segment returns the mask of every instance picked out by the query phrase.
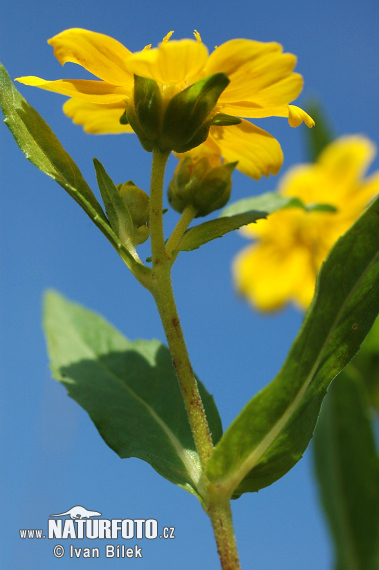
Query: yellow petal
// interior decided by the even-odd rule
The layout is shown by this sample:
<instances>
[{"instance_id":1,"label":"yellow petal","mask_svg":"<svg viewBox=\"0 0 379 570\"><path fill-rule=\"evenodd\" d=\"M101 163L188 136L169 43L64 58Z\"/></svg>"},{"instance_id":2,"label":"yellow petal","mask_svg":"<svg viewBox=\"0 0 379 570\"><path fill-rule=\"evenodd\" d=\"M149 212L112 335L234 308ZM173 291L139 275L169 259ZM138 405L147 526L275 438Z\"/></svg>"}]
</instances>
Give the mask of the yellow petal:
<instances>
[{"instance_id":1,"label":"yellow petal","mask_svg":"<svg viewBox=\"0 0 379 570\"><path fill-rule=\"evenodd\" d=\"M294 248L285 252L274 244L264 244L260 244L246 248L236 257L233 267L234 280L238 292L246 297L252 305L263 311L273 311L282 307L287 303L295 300L302 306L310 301L313 295L315 280L315 274L310 270L308 252L303 248Z\"/></svg>"},{"instance_id":2,"label":"yellow petal","mask_svg":"<svg viewBox=\"0 0 379 570\"><path fill-rule=\"evenodd\" d=\"M199 74L207 59L208 51L204 44L194 40L184 39L186 40L162 42L158 48L140 52L134 54L126 61L127 68L131 74L135 74L143 77L153 79L163 84L179 83L185 81L189 81Z\"/></svg>"},{"instance_id":3,"label":"yellow petal","mask_svg":"<svg viewBox=\"0 0 379 570\"><path fill-rule=\"evenodd\" d=\"M133 132L130 125L124 125L120 123L120 119L126 107L119 104L104 105L100 105L76 99L69 99L63 106L64 113L73 120L74 124L83 126L84 131L91 134L116 134L120 133Z\"/></svg>"},{"instance_id":4,"label":"yellow petal","mask_svg":"<svg viewBox=\"0 0 379 570\"><path fill-rule=\"evenodd\" d=\"M369 177L360 185L358 194L356 202L360 202L356 204L359 207L361 204L361 211L368 205L370 201L374 199L379 193L379 171L377 171Z\"/></svg>"},{"instance_id":5,"label":"yellow petal","mask_svg":"<svg viewBox=\"0 0 379 570\"><path fill-rule=\"evenodd\" d=\"M288 104L293 100L297 98L301 91L303 86L303 80L302 76L291 71L296 62L296 58L291 54L281 54L278 58L276 53L264 58L263 61L249 63L243 66L238 72L229 75L230 83L220 98L221 102L237 102L242 101L257 105L274 107Z\"/></svg>"},{"instance_id":6,"label":"yellow petal","mask_svg":"<svg viewBox=\"0 0 379 570\"><path fill-rule=\"evenodd\" d=\"M62 65L67 62L72 62L82 66L91 73L109 83L113 83L117 85L126 85L131 88L133 84L133 78L127 70L125 63L128 58L131 54L129 50L116 40L106 35L78 28L73 28L64 31L53 37L47 42L54 47L54 54Z\"/></svg>"},{"instance_id":7,"label":"yellow petal","mask_svg":"<svg viewBox=\"0 0 379 570\"><path fill-rule=\"evenodd\" d=\"M299 73L292 73L288 75L260 90L254 97L254 101L264 107L274 107L289 103L298 97L303 87L303 78Z\"/></svg>"},{"instance_id":8,"label":"yellow petal","mask_svg":"<svg viewBox=\"0 0 379 570\"><path fill-rule=\"evenodd\" d=\"M245 107L249 107L248 102L253 107L278 107L286 105L298 96L303 86L302 76L292 71L296 64L296 57L290 53L283 54L281 44L255 42L247 40L232 40L217 48L210 56L204 70L207 75L218 72L226 72L231 82L219 98L219 105L240 104ZM252 117L255 115L245 114L240 116ZM224 112L229 112L226 108Z\"/></svg>"},{"instance_id":9,"label":"yellow petal","mask_svg":"<svg viewBox=\"0 0 379 570\"><path fill-rule=\"evenodd\" d=\"M369 139L361 135L341 137L329 144L320 155L318 162L327 173L332 180L348 189L363 176L376 153L376 148L373 142Z\"/></svg>"},{"instance_id":10,"label":"yellow petal","mask_svg":"<svg viewBox=\"0 0 379 570\"><path fill-rule=\"evenodd\" d=\"M291 167L281 178L278 190L281 195L286 196L298 196L304 203L308 205L316 203L329 203L338 207L339 201L335 193L335 189L331 186L327 176L324 170L318 163L314 164L302 164Z\"/></svg>"},{"instance_id":11,"label":"yellow petal","mask_svg":"<svg viewBox=\"0 0 379 570\"><path fill-rule=\"evenodd\" d=\"M256 119L257 118L263 118L275 116L280 117L288 117L288 105L277 106L273 107L267 106L266 108L248 101L235 103L228 103L230 102L220 104L220 98L216 108L226 114L239 117L250 118Z\"/></svg>"},{"instance_id":12,"label":"yellow petal","mask_svg":"<svg viewBox=\"0 0 379 570\"><path fill-rule=\"evenodd\" d=\"M291 127L298 127L303 121L310 128L314 126L315 124L314 120L304 111L298 107L293 105L289 105L288 109L289 109L288 117L289 123Z\"/></svg>"},{"instance_id":13,"label":"yellow petal","mask_svg":"<svg viewBox=\"0 0 379 570\"><path fill-rule=\"evenodd\" d=\"M230 76L238 71L241 67L247 63L251 64L258 61L269 54L282 52L282 46L276 42L264 43L251 40L241 39L234 39L228 41L216 48L209 57L204 69L205 76L221 72Z\"/></svg>"},{"instance_id":14,"label":"yellow petal","mask_svg":"<svg viewBox=\"0 0 379 570\"><path fill-rule=\"evenodd\" d=\"M259 179L262 175L277 174L283 162L283 154L280 145L277 140L265 131L248 122L243 120L240 124L226 127L211 127L209 134L209 138L216 144L219 149L219 153L228 162L238 161L237 167L239 170L255 179Z\"/></svg>"},{"instance_id":15,"label":"yellow petal","mask_svg":"<svg viewBox=\"0 0 379 570\"><path fill-rule=\"evenodd\" d=\"M247 237L268 241L275 241L282 245L284 249L291 249L296 241L296 234L298 229L302 222L302 218L307 215L302 208L286 208L270 214L267 219L259 219L256 223L250 224L241 228L240 232Z\"/></svg>"},{"instance_id":16,"label":"yellow petal","mask_svg":"<svg viewBox=\"0 0 379 570\"><path fill-rule=\"evenodd\" d=\"M105 104L121 102L129 96L126 89L101 81L89 80L65 80L47 81L37 77L31 76L27 76L14 79L23 84L36 87L71 97L79 98L94 103Z\"/></svg>"}]
</instances>

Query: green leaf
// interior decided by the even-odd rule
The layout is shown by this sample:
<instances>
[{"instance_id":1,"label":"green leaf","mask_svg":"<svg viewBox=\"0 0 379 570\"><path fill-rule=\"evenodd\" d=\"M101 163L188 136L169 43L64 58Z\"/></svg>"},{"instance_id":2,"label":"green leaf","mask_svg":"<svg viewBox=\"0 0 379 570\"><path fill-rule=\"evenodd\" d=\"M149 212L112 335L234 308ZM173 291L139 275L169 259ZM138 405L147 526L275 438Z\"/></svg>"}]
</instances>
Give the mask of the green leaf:
<instances>
[{"instance_id":1,"label":"green leaf","mask_svg":"<svg viewBox=\"0 0 379 570\"><path fill-rule=\"evenodd\" d=\"M244 492L256 491L276 481L295 465L304 452L311 438L323 398L330 383L357 351L379 312L379 197L338 241L330 253L321 270L314 300L282 369L274 380L251 400L228 429L215 449L208 463L207 476L214 482L236 496Z\"/></svg>"},{"instance_id":2,"label":"green leaf","mask_svg":"<svg viewBox=\"0 0 379 570\"><path fill-rule=\"evenodd\" d=\"M278 210L286 208L301 208L307 211L336 211L335 207L329 204L316 204L306 205L297 197L283 196L275 192L268 192L258 196L244 199L241 200L229 205L221 212L220 217L233 216L231 215L241 214L250 211L259 211L265 214L264 217Z\"/></svg>"},{"instance_id":3,"label":"green leaf","mask_svg":"<svg viewBox=\"0 0 379 570\"><path fill-rule=\"evenodd\" d=\"M365 384L367 389L370 405L374 407L377 413L379 412L379 318L378 318L367 337L362 348L349 366L349 369L352 368L355 375L359 376Z\"/></svg>"},{"instance_id":4,"label":"green leaf","mask_svg":"<svg viewBox=\"0 0 379 570\"><path fill-rule=\"evenodd\" d=\"M21 95L14 86L5 68L0 63L0 104L4 114L4 121L10 130L16 142L24 154L37 168L60 184L68 193L84 210L106 237L121 256L129 267L137 265L135 261L112 229L99 203L82 176L79 169L68 153L64 150L56 136L44 120L37 112ZM143 273L144 268L139 265L138 270Z\"/></svg>"},{"instance_id":5,"label":"green leaf","mask_svg":"<svg viewBox=\"0 0 379 570\"><path fill-rule=\"evenodd\" d=\"M119 191L101 163L97 158L93 159L96 172L97 181L109 221L112 228L122 243L129 249L134 247L130 239L134 232L133 222L129 210L121 196Z\"/></svg>"},{"instance_id":6,"label":"green leaf","mask_svg":"<svg viewBox=\"0 0 379 570\"><path fill-rule=\"evenodd\" d=\"M236 230L243 226L254 222L259 219L265 218L266 216L265 212L250 211L235 215L236 216L225 217L205 222L191 228L185 232L175 251L176 254L180 251L190 251L198 248L202 245L210 241L223 236L227 233Z\"/></svg>"},{"instance_id":7,"label":"green leaf","mask_svg":"<svg viewBox=\"0 0 379 570\"><path fill-rule=\"evenodd\" d=\"M69 395L87 411L105 442L122 458L137 457L146 461L162 476L196 494L201 495L199 488L200 465L169 350L157 340L147 341L143 340L129 341L101 317L67 300L55 292L50 292L46 295L44 321L53 376L67 387ZM199 382L199 387L209 422L214 442L218 441L222 434L221 422L213 399Z\"/></svg>"},{"instance_id":8,"label":"green leaf","mask_svg":"<svg viewBox=\"0 0 379 570\"><path fill-rule=\"evenodd\" d=\"M30 106L13 85L5 68L0 63L0 103L5 117L4 121L12 133L18 145L27 158L39 169L57 182L81 205L90 216L94 211L106 221L106 218L102 209L91 190L83 178L79 169L70 156L63 148L51 129L34 108Z\"/></svg>"},{"instance_id":9,"label":"green leaf","mask_svg":"<svg viewBox=\"0 0 379 570\"><path fill-rule=\"evenodd\" d=\"M336 211L333 206L326 204L315 204L306 206L298 197L284 197L274 192L269 192L256 197L241 200L223 209L218 219L208 221L188 229L184 234L175 251L176 254L180 251L190 251L198 248L204 244L248 224L253 223L280 209L298 207L308 211L320 210L321 211Z\"/></svg>"},{"instance_id":10,"label":"green leaf","mask_svg":"<svg viewBox=\"0 0 379 570\"><path fill-rule=\"evenodd\" d=\"M349 365L333 383L323 405L314 440L316 471L320 486L321 498L334 540L336 557L335 570L378 570L379 566L379 459L377 455L365 387L361 381L354 378L354 372Z\"/></svg>"}]
</instances>

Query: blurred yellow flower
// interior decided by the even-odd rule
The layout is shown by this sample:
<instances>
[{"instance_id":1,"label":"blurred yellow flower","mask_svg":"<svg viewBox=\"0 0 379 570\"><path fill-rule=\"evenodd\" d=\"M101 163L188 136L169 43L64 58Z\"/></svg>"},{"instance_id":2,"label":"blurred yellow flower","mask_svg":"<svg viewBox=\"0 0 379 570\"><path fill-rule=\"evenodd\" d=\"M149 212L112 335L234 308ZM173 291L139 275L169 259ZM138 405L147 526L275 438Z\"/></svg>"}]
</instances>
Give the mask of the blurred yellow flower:
<instances>
[{"instance_id":1,"label":"blurred yellow flower","mask_svg":"<svg viewBox=\"0 0 379 570\"><path fill-rule=\"evenodd\" d=\"M362 135L342 137L329 144L320 155L316 163L296 166L290 169L280 182L278 192L285 196L297 196L307 205L318 203L326 203L337 207L337 212L316 211L307 212L297 208L283 209L269 216L267 220L259 220L256 224L245 227L244 234L248 237L255 238L257 243L244 249L234 260L233 270L236 289L255 307L263 311L277 310L288 302L292 302L303 309L307 308L313 297L316 277L323 261L333 245L358 217L371 200L379 193L379 170L367 178L362 178L375 155L375 145Z\"/></svg>"},{"instance_id":2,"label":"blurred yellow flower","mask_svg":"<svg viewBox=\"0 0 379 570\"><path fill-rule=\"evenodd\" d=\"M195 40L186 39L170 42L171 31L157 48L152 49L148 46L140 52L133 53L116 40L108 36L82 29L74 28L62 32L47 42L54 47L54 53L61 63L72 62L82 66L101 80L68 80L46 81L36 77L21 77L16 81L66 95L71 98L64 104L64 112L77 124L81 124L86 132L97 134L131 132L131 126L120 124L120 118L133 94L134 84L134 75L155 80L161 90L164 106L176 94L199 80L217 73L225 73L230 82L220 96L212 113L224 113L235 117L260 118L272 116L288 117L291 126L297 126L304 121L309 127L314 125L312 118L300 108L288 103L297 98L303 87L302 75L292 72L297 62L294 55L282 52L282 46L276 42L266 43L242 39L230 40L215 49L210 55L199 34L195 31ZM224 157L227 162L239 161L238 168L244 173L257 179L263 174L276 174L281 166L283 157L279 142L274 138L245 119L240 124L227 126L212 126L204 146L204 152L210 152Z\"/></svg>"}]
</instances>

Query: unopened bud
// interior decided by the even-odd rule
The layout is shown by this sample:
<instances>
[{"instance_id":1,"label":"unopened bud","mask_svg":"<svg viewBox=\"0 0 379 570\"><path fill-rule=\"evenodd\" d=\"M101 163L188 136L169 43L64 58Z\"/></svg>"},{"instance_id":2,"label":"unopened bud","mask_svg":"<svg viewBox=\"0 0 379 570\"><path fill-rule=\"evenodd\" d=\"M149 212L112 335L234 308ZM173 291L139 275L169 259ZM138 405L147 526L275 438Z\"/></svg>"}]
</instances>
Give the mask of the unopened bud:
<instances>
[{"instance_id":1,"label":"unopened bud","mask_svg":"<svg viewBox=\"0 0 379 570\"><path fill-rule=\"evenodd\" d=\"M149 237L149 196L142 190L135 185L131 180L118 187L121 196L130 213L134 231L133 236L130 236L134 244L137 245L144 243Z\"/></svg>"},{"instance_id":2,"label":"unopened bud","mask_svg":"<svg viewBox=\"0 0 379 570\"><path fill-rule=\"evenodd\" d=\"M182 159L176 169L172 180L168 189L168 199L171 206L177 211L181 213L187 206L191 205L196 211L196 217L200 217L205 216L212 212L225 206L230 197L232 182L232 173L238 162L222 164L220 156L213 155L200 157L198 159L188 156Z\"/></svg>"}]
</instances>

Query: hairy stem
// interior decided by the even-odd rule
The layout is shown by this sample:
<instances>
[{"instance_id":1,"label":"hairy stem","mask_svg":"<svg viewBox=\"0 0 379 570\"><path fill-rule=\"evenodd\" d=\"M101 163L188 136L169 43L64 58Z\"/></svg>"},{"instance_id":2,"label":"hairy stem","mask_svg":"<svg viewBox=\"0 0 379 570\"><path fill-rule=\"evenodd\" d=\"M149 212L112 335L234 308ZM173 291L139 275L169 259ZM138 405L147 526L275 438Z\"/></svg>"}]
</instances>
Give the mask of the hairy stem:
<instances>
[{"instance_id":1,"label":"hairy stem","mask_svg":"<svg viewBox=\"0 0 379 570\"><path fill-rule=\"evenodd\" d=\"M172 257L172 255L179 243L185 231L188 227L191 222L196 215L197 211L193 206L189 205L184 210L178 222L171 235L167 241L166 248L166 252L169 257Z\"/></svg>"},{"instance_id":2,"label":"hairy stem","mask_svg":"<svg viewBox=\"0 0 379 570\"><path fill-rule=\"evenodd\" d=\"M165 168L170 152L163 153L158 150L154 150L153 154L151 174L150 195L150 232L152 256L153 269L165 263L167 256L166 257L163 227L163 188Z\"/></svg>"},{"instance_id":3,"label":"hairy stem","mask_svg":"<svg viewBox=\"0 0 379 570\"><path fill-rule=\"evenodd\" d=\"M171 354L174 366L178 379L197 450L203 470L213 450L213 445L208 425L198 387L191 365L174 299L170 275L164 275L160 271L154 296L162 322Z\"/></svg>"},{"instance_id":4,"label":"hairy stem","mask_svg":"<svg viewBox=\"0 0 379 570\"><path fill-rule=\"evenodd\" d=\"M168 155L157 150L153 152L150 200L150 223L152 258L153 265L151 291L156 302L170 350L197 449L203 470L213 449L211 437L202 402L187 350L174 298L171 280L171 261L165 247L163 229L162 203L164 170Z\"/></svg>"},{"instance_id":5,"label":"hairy stem","mask_svg":"<svg viewBox=\"0 0 379 570\"><path fill-rule=\"evenodd\" d=\"M210 494L214 496L211 498L206 511L211 520L212 525L215 537L222 570L240 570L240 565L236 541L234 531L231 511L229 499L220 499L217 495L217 489L212 484L213 489Z\"/></svg>"},{"instance_id":6,"label":"hairy stem","mask_svg":"<svg viewBox=\"0 0 379 570\"><path fill-rule=\"evenodd\" d=\"M197 212L192 208L187 208L183 213L166 246L164 241L162 204L164 172L168 154L155 150L153 154L150 195L150 227L152 258L152 272L148 288L154 297L162 322L176 372L203 473L198 490L203 499L204 508L212 522L221 564L223 570L240 570L229 499L220 493L216 486L208 481L205 476L206 464L213 450L213 445L204 409L186 346L175 302L171 279L172 255L184 232Z\"/></svg>"}]
</instances>

